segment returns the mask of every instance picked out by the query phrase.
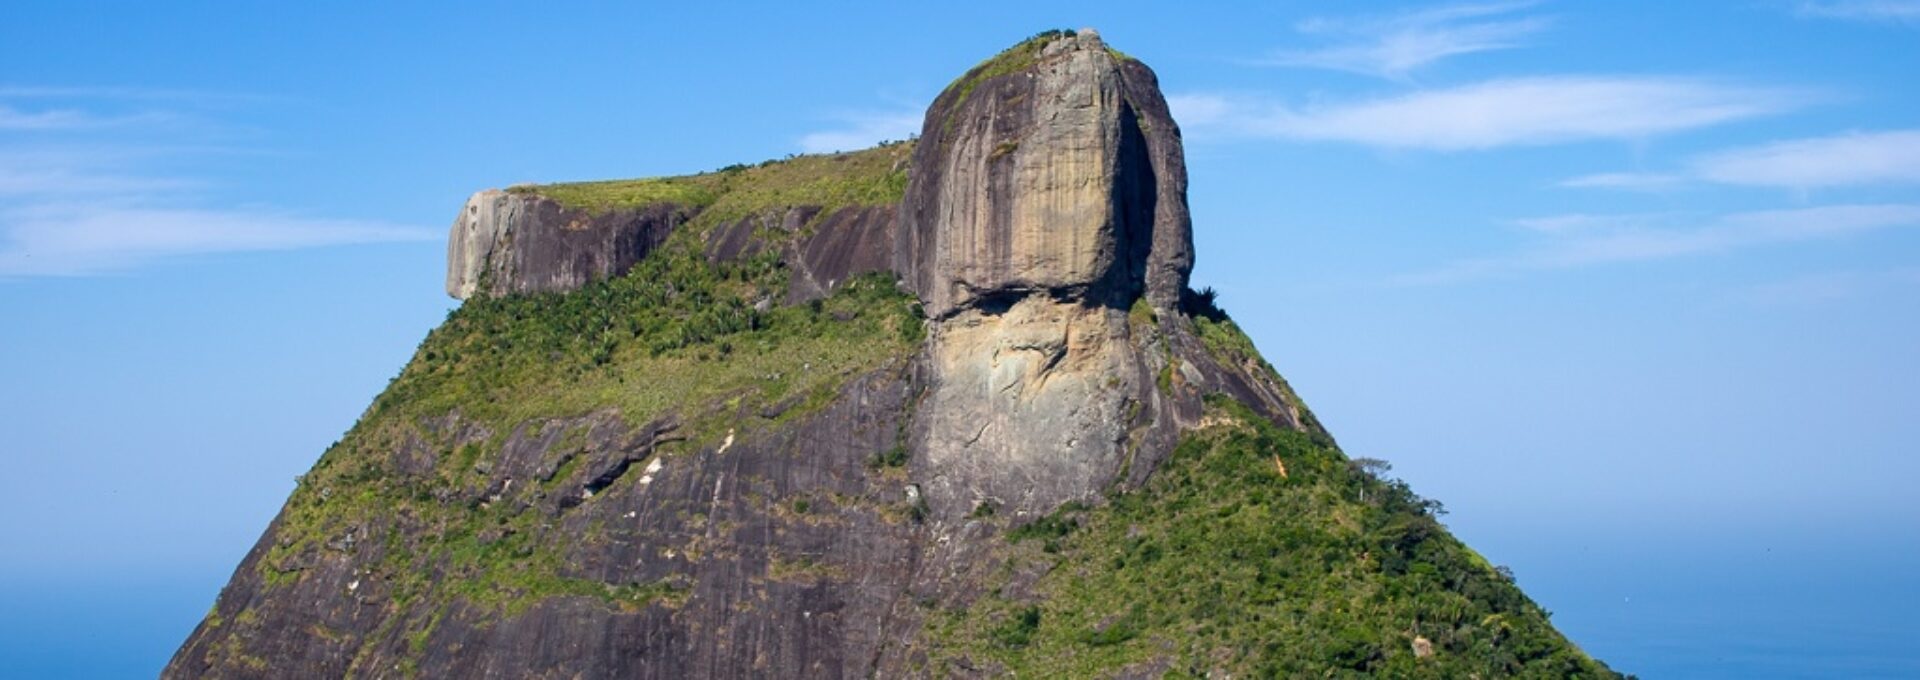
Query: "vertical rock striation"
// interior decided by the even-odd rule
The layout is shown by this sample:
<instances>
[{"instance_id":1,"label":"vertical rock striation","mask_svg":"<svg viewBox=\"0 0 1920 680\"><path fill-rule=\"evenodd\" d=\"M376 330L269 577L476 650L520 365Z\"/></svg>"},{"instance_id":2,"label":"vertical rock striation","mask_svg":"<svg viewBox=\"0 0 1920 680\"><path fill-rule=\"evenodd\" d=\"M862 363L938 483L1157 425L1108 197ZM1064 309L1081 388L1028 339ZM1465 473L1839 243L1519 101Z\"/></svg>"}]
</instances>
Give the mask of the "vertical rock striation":
<instances>
[{"instance_id":1,"label":"vertical rock striation","mask_svg":"<svg viewBox=\"0 0 1920 680\"><path fill-rule=\"evenodd\" d=\"M559 203L536 194L486 190L470 197L451 227L448 242L447 294L462 300L477 294L498 295L573 290L590 281L621 275L660 244L693 213L690 208L669 203L594 213L564 208Z\"/></svg>"},{"instance_id":2,"label":"vertical rock striation","mask_svg":"<svg viewBox=\"0 0 1920 680\"><path fill-rule=\"evenodd\" d=\"M1128 324L1128 312L1142 296L1152 308L1175 314L1192 265L1191 227L1185 202L1186 177L1179 136L1150 69L1109 49L1090 29L1069 37L1023 44L975 68L941 94L926 115L904 202L897 260L934 319L926 354L929 393L915 421L915 446L928 454L930 502L942 517L960 517L981 503L1001 504L1021 513L1042 512L1067 500L1090 500L1106 487L1145 437L1168 440L1178 426L1171 403L1154 389L1154 376L1169 358L1146 351L1156 329Z\"/></svg>"},{"instance_id":3,"label":"vertical rock striation","mask_svg":"<svg viewBox=\"0 0 1920 680\"><path fill-rule=\"evenodd\" d=\"M1094 31L1084 31L1073 37L1025 43L973 69L939 96L926 115L905 198L895 261L936 319L984 298L1039 291L1123 307L1144 290L1157 308L1175 307L1192 265L1191 226L1185 203L1186 177L1178 133L1150 70L1109 50Z\"/></svg>"}]
</instances>

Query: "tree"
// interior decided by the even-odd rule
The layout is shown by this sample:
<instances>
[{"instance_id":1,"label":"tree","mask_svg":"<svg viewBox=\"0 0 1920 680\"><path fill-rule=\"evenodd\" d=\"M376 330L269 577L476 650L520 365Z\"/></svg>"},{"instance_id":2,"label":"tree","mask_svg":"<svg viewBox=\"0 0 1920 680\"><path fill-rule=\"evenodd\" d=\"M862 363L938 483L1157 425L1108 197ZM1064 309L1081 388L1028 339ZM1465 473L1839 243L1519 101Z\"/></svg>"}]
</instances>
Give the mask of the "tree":
<instances>
[{"instance_id":1,"label":"tree","mask_svg":"<svg viewBox=\"0 0 1920 680\"><path fill-rule=\"evenodd\" d=\"M1355 471L1377 481L1384 481L1386 473L1392 469L1391 463L1382 459L1367 457L1361 457L1350 460L1349 466Z\"/></svg>"},{"instance_id":2,"label":"tree","mask_svg":"<svg viewBox=\"0 0 1920 680\"><path fill-rule=\"evenodd\" d=\"M1390 463L1382 459L1367 457L1359 457L1351 460L1348 464L1350 470L1363 477L1359 492L1359 502L1368 502L1368 482L1382 483L1386 482L1386 475L1392 468Z\"/></svg>"}]
</instances>

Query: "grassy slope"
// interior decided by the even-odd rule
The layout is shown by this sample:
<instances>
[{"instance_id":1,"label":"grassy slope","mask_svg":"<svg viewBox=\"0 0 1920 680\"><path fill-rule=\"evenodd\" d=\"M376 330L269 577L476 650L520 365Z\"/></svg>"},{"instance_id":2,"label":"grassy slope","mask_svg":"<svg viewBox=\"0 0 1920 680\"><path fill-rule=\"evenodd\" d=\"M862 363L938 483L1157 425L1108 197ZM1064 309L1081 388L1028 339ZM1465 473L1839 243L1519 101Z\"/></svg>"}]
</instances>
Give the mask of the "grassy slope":
<instances>
[{"instance_id":1,"label":"grassy slope","mask_svg":"<svg viewBox=\"0 0 1920 680\"><path fill-rule=\"evenodd\" d=\"M695 222L696 230L791 206L814 206L824 208L823 214L842 207L884 205L898 202L905 189L907 160L912 154L913 141L887 143L870 149L845 153L802 155L752 166L736 165L710 172L686 176L522 186L510 187L509 192L541 194L567 207L596 212L670 202L704 209Z\"/></svg>"},{"instance_id":2,"label":"grassy slope","mask_svg":"<svg viewBox=\"0 0 1920 680\"><path fill-rule=\"evenodd\" d=\"M324 523L353 508L309 493L332 482L392 501L404 510L436 511L405 502L416 489L389 469L387 459L407 434L433 440L420 423L449 414L485 427L493 435L478 448L443 457L440 483L454 489L474 479L470 464L492 458L515 425L540 419L576 417L611 408L634 426L674 412L690 423L681 430L694 436L683 448L697 447L726 426L704 422L709 412L777 403L794 396L830 395L847 377L906 355L921 334L917 308L884 277L866 277L820 303L755 312L750 305L760 288L751 275L776 270L768 264L710 267L693 256L651 258L625 277L566 294L469 301L428 337L409 364L342 441L327 452L294 494L282 535L318 540L328 532L304 528L307 520ZM375 502L368 510L384 512L393 508Z\"/></svg>"},{"instance_id":3,"label":"grassy slope","mask_svg":"<svg viewBox=\"0 0 1920 680\"><path fill-rule=\"evenodd\" d=\"M389 619L419 645L455 598L511 614L542 598L563 595L596 596L622 609L684 597L682 582L606 584L574 577L559 548L595 537L561 535L539 503L467 503L488 480L486 469L515 427L611 410L634 426L671 414L681 418L687 441L665 445L659 455L684 455L715 444L732 427L774 427L822 407L848 378L904 357L920 343L923 330L917 304L884 275L857 278L820 303L755 311L755 300L782 298L786 271L772 254L742 262L710 264L700 255L696 231L684 229L625 276L566 293L469 300L428 336L406 367L347 434L306 474L283 510L276 544L258 565L271 588L286 587L304 576L302 565L352 530L363 540L383 541L385 555L369 576L389 580L395 588L390 611L416 615ZM442 453L430 476L400 474L395 456L411 439ZM427 424L451 414L490 433L483 441L460 446ZM779 402L793 405L775 421L735 422L734 414ZM565 465L542 489L551 489L586 471ZM549 456L558 454L586 435L583 428L567 432Z\"/></svg>"},{"instance_id":4,"label":"grassy slope","mask_svg":"<svg viewBox=\"0 0 1920 680\"><path fill-rule=\"evenodd\" d=\"M930 616L936 675L951 671L963 658L976 667L990 659L1025 677L1091 677L1157 658L1172 658L1171 677L1197 677L1224 668L1234 677L1333 677L1369 674L1393 677L1612 677L1608 671L1554 631L1545 613L1478 555L1451 537L1432 515L1437 506L1420 499L1399 482L1377 480L1353 468L1345 456L1297 432L1279 430L1235 402L1210 400L1208 426L1187 435L1166 465L1141 490L1117 495L1098 508L1074 506L1007 534L1006 561L993 594L964 611L934 611ZM1020 574L1044 573L1023 597L1014 595ZM1412 651L1416 635L1429 640L1435 655L1420 660Z\"/></svg>"}]
</instances>

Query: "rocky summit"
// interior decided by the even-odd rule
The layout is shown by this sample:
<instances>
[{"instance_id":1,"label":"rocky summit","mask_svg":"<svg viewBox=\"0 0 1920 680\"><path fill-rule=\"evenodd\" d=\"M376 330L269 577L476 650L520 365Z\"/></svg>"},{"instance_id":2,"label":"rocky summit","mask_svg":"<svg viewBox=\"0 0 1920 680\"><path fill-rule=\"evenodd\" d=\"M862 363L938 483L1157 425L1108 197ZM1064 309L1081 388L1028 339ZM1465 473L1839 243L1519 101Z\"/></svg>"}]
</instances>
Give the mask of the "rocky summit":
<instances>
[{"instance_id":1,"label":"rocky summit","mask_svg":"<svg viewBox=\"0 0 1920 680\"><path fill-rule=\"evenodd\" d=\"M1210 295L1187 287L1194 256L1181 137L1151 69L1085 30L1044 32L971 69L934 100L917 138L850 153L805 156L678 177L517 187L474 194L449 233L447 293L463 300L353 427L315 463L165 672L166 677L1198 677L1382 675L1420 677L1612 677L1558 633L1504 573L1452 538L1436 518L1439 506L1345 455Z\"/></svg>"}]
</instances>

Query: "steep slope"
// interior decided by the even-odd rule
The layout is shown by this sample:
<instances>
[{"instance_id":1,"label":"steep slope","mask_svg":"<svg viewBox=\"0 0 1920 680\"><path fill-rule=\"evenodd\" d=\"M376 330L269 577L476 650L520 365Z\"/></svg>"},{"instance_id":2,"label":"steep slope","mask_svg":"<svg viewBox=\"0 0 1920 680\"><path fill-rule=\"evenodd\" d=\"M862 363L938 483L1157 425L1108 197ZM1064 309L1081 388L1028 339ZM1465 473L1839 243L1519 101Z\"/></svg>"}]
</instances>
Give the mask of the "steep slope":
<instances>
[{"instance_id":1,"label":"steep slope","mask_svg":"<svg viewBox=\"0 0 1920 680\"><path fill-rule=\"evenodd\" d=\"M1193 256L1180 137L1151 71L1087 33L1046 32L972 69L937 98L916 141L675 178L524 187L475 194L450 230L448 293L465 299L340 442L323 454L166 670L167 677L624 677L1331 674L1610 676L1552 629L1542 611L1434 520L1430 504L1353 466L1226 315L1186 287Z\"/></svg>"}]
</instances>

